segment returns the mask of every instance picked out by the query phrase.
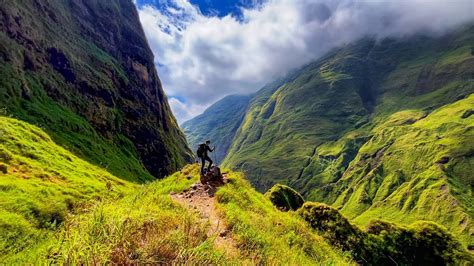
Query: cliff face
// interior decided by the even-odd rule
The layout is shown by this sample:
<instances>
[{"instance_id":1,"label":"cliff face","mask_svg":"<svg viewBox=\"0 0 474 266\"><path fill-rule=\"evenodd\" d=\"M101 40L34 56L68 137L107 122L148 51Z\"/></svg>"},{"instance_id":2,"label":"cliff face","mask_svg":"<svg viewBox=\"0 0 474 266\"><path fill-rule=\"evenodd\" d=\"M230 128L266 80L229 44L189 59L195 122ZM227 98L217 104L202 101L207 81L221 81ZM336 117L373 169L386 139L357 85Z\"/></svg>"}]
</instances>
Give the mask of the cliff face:
<instances>
[{"instance_id":1,"label":"cliff face","mask_svg":"<svg viewBox=\"0 0 474 266\"><path fill-rule=\"evenodd\" d=\"M96 0L53 1L27 0L0 3L0 81L1 91L0 104L5 115L11 115L36 124L47 130L57 142L93 163L105 166L116 175L132 180L161 177L175 170L190 159L190 151L171 111L154 66L153 55L147 43L134 4L129 0L100 1Z\"/></svg>"}]
</instances>

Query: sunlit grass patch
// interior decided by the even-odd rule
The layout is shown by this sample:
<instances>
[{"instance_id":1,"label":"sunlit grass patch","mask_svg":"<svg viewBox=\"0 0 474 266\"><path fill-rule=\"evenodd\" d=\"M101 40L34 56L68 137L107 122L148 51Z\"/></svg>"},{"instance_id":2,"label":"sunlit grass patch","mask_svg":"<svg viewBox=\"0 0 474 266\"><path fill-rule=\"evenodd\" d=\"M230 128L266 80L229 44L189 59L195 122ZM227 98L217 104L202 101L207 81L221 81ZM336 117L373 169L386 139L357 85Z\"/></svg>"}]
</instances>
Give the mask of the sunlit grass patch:
<instances>
[{"instance_id":1,"label":"sunlit grass patch","mask_svg":"<svg viewBox=\"0 0 474 266\"><path fill-rule=\"evenodd\" d=\"M29 252L30 247L44 241L56 230L61 226L69 213L79 212L92 201L99 202L104 199L117 199L129 192L135 185L117 178L101 168L79 158L70 152L54 143L44 131L37 127L15 119L6 117L0 117L0 164L2 168L0 183L0 260L15 254Z\"/></svg>"},{"instance_id":2,"label":"sunlit grass patch","mask_svg":"<svg viewBox=\"0 0 474 266\"><path fill-rule=\"evenodd\" d=\"M244 180L240 173L230 173L229 183L218 190L216 197L218 205L229 225L241 251L245 256L251 258L253 263L276 264L333 264L348 263L343 254L329 246L322 238L314 233L303 220L298 217L292 212L281 212L267 199L261 194L252 189L248 182Z\"/></svg>"}]
</instances>

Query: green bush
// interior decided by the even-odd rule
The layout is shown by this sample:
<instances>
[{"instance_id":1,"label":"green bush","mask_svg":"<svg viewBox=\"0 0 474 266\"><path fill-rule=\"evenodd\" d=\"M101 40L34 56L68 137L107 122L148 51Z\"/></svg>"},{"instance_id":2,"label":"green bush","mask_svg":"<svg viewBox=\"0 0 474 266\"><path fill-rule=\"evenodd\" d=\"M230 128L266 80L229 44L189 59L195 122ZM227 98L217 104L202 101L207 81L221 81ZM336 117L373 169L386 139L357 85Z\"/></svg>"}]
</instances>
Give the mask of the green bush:
<instances>
[{"instance_id":1,"label":"green bush","mask_svg":"<svg viewBox=\"0 0 474 266\"><path fill-rule=\"evenodd\" d=\"M399 225L379 220L374 220L368 226L367 233L377 235L382 238L386 254L390 254L391 257L399 261L416 264L429 264L433 265L456 264L460 261L467 260L473 260L463 249L461 245L444 227L432 222L422 221L414 223L407 228Z\"/></svg>"},{"instance_id":2,"label":"green bush","mask_svg":"<svg viewBox=\"0 0 474 266\"><path fill-rule=\"evenodd\" d=\"M372 265L389 264L437 265L456 264L473 261L472 256L466 252L455 238L442 227L432 222L418 222L406 227L383 221L375 220L370 223L365 231L352 224L334 208L324 204L307 202L298 212L307 222L332 244L351 253L354 259L361 263Z\"/></svg>"},{"instance_id":3,"label":"green bush","mask_svg":"<svg viewBox=\"0 0 474 266\"><path fill-rule=\"evenodd\" d=\"M297 211L305 220L325 238L333 245L345 251L349 251L357 261L365 262L369 262L374 259L370 257L374 256L368 247L370 245L367 240L366 235L357 227L353 225L335 209L325 204L319 203L307 202Z\"/></svg>"},{"instance_id":4,"label":"green bush","mask_svg":"<svg viewBox=\"0 0 474 266\"><path fill-rule=\"evenodd\" d=\"M295 210L299 209L304 203L303 197L297 192L291 188L287 186L279 184L276 184L270 189L264 195L278 208L284 211Z\"/></svg>"}]
</instances>

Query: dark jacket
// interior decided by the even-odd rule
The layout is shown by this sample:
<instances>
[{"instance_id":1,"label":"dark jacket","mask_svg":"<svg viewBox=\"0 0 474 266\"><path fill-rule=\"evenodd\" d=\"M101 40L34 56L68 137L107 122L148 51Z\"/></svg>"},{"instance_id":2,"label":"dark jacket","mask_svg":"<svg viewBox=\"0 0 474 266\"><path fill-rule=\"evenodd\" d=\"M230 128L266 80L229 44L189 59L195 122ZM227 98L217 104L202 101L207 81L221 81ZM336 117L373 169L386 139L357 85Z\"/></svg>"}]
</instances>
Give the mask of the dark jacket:
<instances>
[{"instance_id":1,"label":"dark jacket","mask_svg":"<svg viewBox=\"0 0 474 266\"><path fill-rule=\"evenodd\" d=\"M212 150L207 144L203 144L205 145L205 148L203 153L204 157L207 157L208 156L208 152L213 152L213 148Z\"/></svg>"}]
</instances>

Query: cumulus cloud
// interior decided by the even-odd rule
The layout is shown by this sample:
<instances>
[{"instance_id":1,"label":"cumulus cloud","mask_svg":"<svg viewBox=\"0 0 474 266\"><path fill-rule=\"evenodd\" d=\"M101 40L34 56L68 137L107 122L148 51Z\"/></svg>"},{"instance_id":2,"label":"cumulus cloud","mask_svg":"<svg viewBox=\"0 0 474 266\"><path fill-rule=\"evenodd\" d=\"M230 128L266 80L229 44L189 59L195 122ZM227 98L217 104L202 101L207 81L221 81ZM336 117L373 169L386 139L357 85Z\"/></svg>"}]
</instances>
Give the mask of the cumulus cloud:
<instances>
[{"instance_id":1,"label":"cumulus cloud","mask_svg":"<svg viewBox=\"0 0 474 266\"><path fill-rule=\"evenodd\" d=\"M229 94L254 92L265 83L289 70L315 59L333 48L356 40L365 36L373 36L377 38L405 36L421 32L439 34L456 26L474 19L474 0L408 0L374 1L336 0L270 0L252 9L243 9L241 17L237 18L230 15L223 17L205 16L187 0L160 0L160 6L143 6L139 8L140 19L155 56L159 74L167 93L171 98L170 103L180 123L198 114L208 105ZM184 102L172 97L185 98Z\"/></svg>"}]
</instances>

